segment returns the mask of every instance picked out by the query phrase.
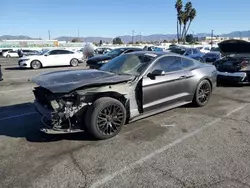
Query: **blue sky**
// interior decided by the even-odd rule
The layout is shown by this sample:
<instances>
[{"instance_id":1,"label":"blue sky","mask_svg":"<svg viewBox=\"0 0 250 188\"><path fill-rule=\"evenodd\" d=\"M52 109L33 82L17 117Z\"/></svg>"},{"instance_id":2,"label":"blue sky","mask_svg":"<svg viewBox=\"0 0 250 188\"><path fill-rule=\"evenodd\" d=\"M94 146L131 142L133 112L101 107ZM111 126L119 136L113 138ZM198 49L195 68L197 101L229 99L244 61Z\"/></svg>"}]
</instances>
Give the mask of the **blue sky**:
<instances>
[{"instance_id":1,"label":"blue sky","mask_svg":"<svg viewBox=\"0 0 250 188\"><path fill-rule=\"evenodd\" d=\"M176 33L176 11L174 8L175 0L105 0L37 0L5 0L0 3L1 8L0 13L0 35L28 35L32 37L37 37L48 38L48 30L51 30L51 38L62 36L77 36L79 30L80 36L84 37L89 36L94 36L115 37L121 35L131 35L133 29L136 34L148 35L151 34L163 34ZM197 10L197 16L191 26L190 31L196 33L209 32L213 29L217 35L237 30L249 30L250 22L250 13L249 9L250 5L250 0L196 0L192 0L193 5Z\"/></svg>"}]
</instances>

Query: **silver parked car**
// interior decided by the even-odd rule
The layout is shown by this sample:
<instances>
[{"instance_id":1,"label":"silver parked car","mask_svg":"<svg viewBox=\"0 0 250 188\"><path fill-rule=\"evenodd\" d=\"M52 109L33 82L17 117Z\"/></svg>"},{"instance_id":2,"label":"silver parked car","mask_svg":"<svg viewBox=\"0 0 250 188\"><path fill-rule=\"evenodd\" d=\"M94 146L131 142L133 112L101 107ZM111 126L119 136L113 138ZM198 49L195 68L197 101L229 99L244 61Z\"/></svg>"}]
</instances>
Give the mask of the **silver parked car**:
<instances>
[{"instance_id":1,"label":"silver parked car","mask_svg":"<svg viewBox=\"0 0 250 188\"><path fill-rule=\"evenodd\" d=\"M97 70L96 69L65 71L54 72L41 75L32 80L39 86L34 89L35 101L35 105L38 112L43 116L42 119L45 125L42 129L43 132L51 134L77 132L86 130L98 139L106 139L114 136L119 133L123 125L130 122L189 103L193 103L197 106L203 106L207 104L216 82L217 71L213 65L203 64L193 59L176 54L160 52L149 52L141 51L121 55L111 60L106 64Z\"/></svg>"}]
</instances>

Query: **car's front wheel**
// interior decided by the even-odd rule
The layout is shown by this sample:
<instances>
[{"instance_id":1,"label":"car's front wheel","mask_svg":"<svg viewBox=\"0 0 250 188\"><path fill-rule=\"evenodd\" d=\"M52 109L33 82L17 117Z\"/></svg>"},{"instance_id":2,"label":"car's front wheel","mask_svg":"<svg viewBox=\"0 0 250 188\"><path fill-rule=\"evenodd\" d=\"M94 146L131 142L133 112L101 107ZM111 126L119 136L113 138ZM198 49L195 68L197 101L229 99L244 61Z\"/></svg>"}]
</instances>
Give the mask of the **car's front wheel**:
<instances>
[{"instance_id":1,"label":"car's front wheel","mask_svg":"<svg viewBox=\"0 0 250 188\"><path fill-rule=\"evenodd\" d=\"M97 99L90 107L87 111L85 121L86 127L89 133L93 135L96 139L107 139L113 137L119 133L125 123L126 119L126 110L123 104L119 101L113 98L106 97L102 97L104 98Z\"/></svg>"},{"instance_id":2,"label":"car's front wheel","mask_svg":"<svg viewBox=\"0 0 250 188\"><path fill-rule=\"evenodd\" d=\"M202 80L198 85L196 90L195 93L193 100L193 104L196 106L200 107L205 106L208 102L210 98L212 90L210 82L207 80Z\"/></svg>"},{"instance_id":3,"label":"car's front wheel","mask_svg":"<svg viewBox=\"0 0 250 188\"><path fill-rule=\"evenodd\" d=\"M41 62L37 60L33 60L31 63L31 68L34 69L40 69L42 66Z\"/></svg>"},{"instance_id":4,"label":"car's front wheel","mask_svg":"<svg viewBox=\"0 0 250 188\"><path fill-rule=\"evenodd\" d=\"M5 57L10 58L11 56L9 54Z\"/></svg>"}]
</instances>

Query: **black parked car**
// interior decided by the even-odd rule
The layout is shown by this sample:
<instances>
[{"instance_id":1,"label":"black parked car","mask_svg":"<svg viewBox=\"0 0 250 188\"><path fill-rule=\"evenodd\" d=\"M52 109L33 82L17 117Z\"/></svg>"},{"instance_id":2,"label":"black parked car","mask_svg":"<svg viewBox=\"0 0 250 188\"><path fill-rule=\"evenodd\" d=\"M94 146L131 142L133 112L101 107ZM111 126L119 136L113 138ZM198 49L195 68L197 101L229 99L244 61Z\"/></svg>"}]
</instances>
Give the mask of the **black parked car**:
<instances>
[{"instance_id":1,"label":"black parked car","mask_svg":"<svg viewBox=\"0 0 250 188\"><path fill-rule=\"evenodd\" d=\"M235 83L239 84L246 83L250 83L250 43L242 40L228 40L222 42L218 44L221 51L224 55L224 57L214 62L213 65L217 68L218 72L217 82L221 84L224 83L230 84Z\"/></svg>"},{"instance_id":2,"label":"black parked car","mask_svg":"<svg viewBox=\"0 0 250 188\"><path fill-rule=\"evenodd\" d=\"M129 52L142 51L142 49L138 48L124 47L126 48L117 48L112 50L104 55L93 57L88 59L86 63L89 68L93 69L97 69L101 67L102 65L106 63L110 60L122 54L129 53Z\"/></svg>"},{"instance_id":3,"label":"black parked car","mask_svg":"<svg viewBox=\"0 0 250 188\"><path fill-rule=\"evenodd\" d=\"M212 63L221 58L222 57L220 52L213 51L215 52L209 52L204 55L203 58L205 61L205 62Z\"/></svg>"},{"instance_id":4,"label":"black parked car","mask_svg":"<svg viewBox=\"0 0 250 188\"><path fill-rule=\"evenodd\" d=\"M1 64L0 66L0 81L4 80L3 79L2 77L3 77L1 69Z\"/></svg>"}]
</instances>

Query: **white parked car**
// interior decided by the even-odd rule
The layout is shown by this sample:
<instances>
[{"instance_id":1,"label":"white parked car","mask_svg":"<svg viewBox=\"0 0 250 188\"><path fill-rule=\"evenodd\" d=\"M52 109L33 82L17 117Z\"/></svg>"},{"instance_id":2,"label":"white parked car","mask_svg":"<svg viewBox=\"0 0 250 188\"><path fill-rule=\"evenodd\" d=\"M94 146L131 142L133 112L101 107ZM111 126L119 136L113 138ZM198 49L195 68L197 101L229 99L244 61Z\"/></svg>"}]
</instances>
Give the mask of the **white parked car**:
<instances>
[{"instance_id":1,"label":"white parked car","mask_svg":"<svg viewBox=\"0 0 250 188\"><path fill-rule=\"evenodd\" d=\"M7 58L14 57L19 57L17 51L13 50L11 50L4 52L2 55L2 56Z\"/></svg>"},{"instance_id":2,"label":"white parked car","mask_svg":"<svg viewBox=\"0 0 250 188\"><path fill-rule=\"evenodd\" d=\"M198 47L196 48L200 50L200 52L205 53L207 53L211 51L211 46L200 46L202 47Z\"/></svg>"},{"instance_id":3,"label":"white parked car","mask_svg":"<svg viewBox=\"0 0 250 188\"><path fill-rule=\"evenodd\" d=\"M43 51L38 55L29 56L25 56L21 58L19 58L18 63L20 67L30 68L37 69L44 67L57 66L64 66L68 65L73 66L78 66L79 62L81 62L83 57L82 53L74 52L70 50L58 49L52 49L54 50L49 50Z\"/></svg>"}]
</instances>

